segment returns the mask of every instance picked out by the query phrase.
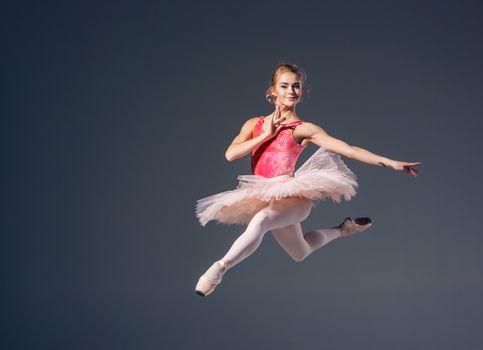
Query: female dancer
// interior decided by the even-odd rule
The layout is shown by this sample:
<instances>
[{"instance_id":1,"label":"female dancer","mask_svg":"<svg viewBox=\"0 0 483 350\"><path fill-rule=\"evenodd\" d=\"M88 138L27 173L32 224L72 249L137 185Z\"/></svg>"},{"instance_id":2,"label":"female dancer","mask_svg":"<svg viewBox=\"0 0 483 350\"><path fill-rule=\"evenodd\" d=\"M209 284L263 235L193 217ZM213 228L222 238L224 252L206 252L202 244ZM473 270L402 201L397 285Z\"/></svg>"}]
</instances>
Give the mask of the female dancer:
<instances>
[{"instance_id":1,"label":"female dancer","mask_svg":"<svg viewBox=\"0 0 483 350\"><path fill-rule=\"evenodd\" d=\"M224 224L247 224L247 228L237 239L225 255L217 261L200 277L195 289L196 293L202 296L210 294L221 281L226 271L252 254L259 246L266 232L271 231L279 245L296 261L301 261L314 251L337 238L364 231L372 225L371 218L346 218L338 227L316 230L303 234L300 223L309 215L317 200L328 197L337 202L343 197L347 201L354 195L357 187L356 177L340 158L339 154L365 163L387 167L416 177L417 171L414 167L422 162L402 162L383 157L330 136L316 124L299 119L294 109L301 99L306 75L299 67L292 64L280 64L274 69L266 97L275 106L275 111L268 116L255 117L246 121L226 152L227 161L231 161L251 153L251 164L253 175L238 175L239 184L236 189L216 194L197 201L196 214L203 226L212 219ZM295 173L294 168L298 156L309 143L320 147Z\"/></svg>"}]
</instances>

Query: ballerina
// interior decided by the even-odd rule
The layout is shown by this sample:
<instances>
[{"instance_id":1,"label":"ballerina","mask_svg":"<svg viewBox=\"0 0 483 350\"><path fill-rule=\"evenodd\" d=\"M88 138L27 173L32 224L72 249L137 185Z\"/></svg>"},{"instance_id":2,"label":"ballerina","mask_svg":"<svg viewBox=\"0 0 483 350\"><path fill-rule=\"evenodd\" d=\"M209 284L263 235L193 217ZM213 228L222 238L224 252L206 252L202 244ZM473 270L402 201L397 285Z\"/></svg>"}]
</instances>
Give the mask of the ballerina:
<instances>
[{"instance_id":1,"label":"ballerina","mask_svg":"<svg viewBox=\"0 0 483 350\"><path fill-rule=\"evenodd\" d=\"M305 220L319 199L329 198L336 202L349 199L356 194L357 178L341 159L340 155L372 165L382 166L415 176L419 173L415 167L423 162L403 162L380 156L360 147L353 146L328 134L323 128L311 122L300 119L295 110L303 95L306 76L302 69L292 64L281 63L274 68L266 96L267 100L275 105L275 111L267 116L259 116L248 119L227 149L225 156L229 162L250 154L252 175L238 175L239 184L236 189L216 194L197 200L196 214L203 227L211 220L226 224L247 224L246 230L238 237L225 255L213 263L199 279L194 291L201 296L206 296L213 292L227 271L253 253L260 245L265 234L270 230L275 239L294 261L300 262L313 252L337 238L344 237L367 230L373 223L369 217L346 218L336 227L314 230L304 234L300 223ZM315 153L295 171L295 165L299 156L308 144L314 144L319 147Z\"/></svg>"}]
</instances>

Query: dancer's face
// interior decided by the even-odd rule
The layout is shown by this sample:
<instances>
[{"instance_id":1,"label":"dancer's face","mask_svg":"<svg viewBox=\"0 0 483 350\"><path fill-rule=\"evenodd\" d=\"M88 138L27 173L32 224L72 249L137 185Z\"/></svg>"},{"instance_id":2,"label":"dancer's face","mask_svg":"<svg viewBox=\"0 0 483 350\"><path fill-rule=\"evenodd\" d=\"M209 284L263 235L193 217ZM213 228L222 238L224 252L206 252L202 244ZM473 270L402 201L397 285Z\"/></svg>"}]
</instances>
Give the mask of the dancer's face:
<instances>
[{"instance_id":1,"label":"dancer's face","mask_svg":"<svg viewBox=\"0 0 483 350\"><path fill-rule=\"evenodd\" d=\"M294 107L300 100L302 93L302 84L297 74L290 72L282 72L278 77L278 79L275 85L272 89L272 94L276 95L276 104L283 105L289 107Z\"/></svg>"}]
</instances>

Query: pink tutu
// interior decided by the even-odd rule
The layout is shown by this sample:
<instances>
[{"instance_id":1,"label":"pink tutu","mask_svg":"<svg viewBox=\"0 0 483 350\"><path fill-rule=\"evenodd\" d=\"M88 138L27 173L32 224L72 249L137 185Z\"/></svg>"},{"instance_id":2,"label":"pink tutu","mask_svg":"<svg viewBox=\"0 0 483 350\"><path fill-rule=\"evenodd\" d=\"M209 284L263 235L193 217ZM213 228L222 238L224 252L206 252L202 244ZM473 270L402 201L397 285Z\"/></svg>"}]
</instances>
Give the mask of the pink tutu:
<instances>
[{"instance_id":1,"label":"pink tutu","mask_svg":"<svg viewBox=\"0 0 483 350\"><path fill-rule=\"evenodd\" d=\"M330 198L335 202L340 202L342 197L346 200L350 200L356 193L357 184L356 177L351 170L347 167L338 154L320 147L316 152L291 175L282 175L270 178L257 175L241 175L237 177L239 183L236 189L223 192L197 200L196 215L203 227L211 220L215 220L219 223L228 224L248 224L254 215L260 210L268 205L270 201L290 197L303 197L313 200L313 207L318 199Z\"/></svg>"}]
</instances>

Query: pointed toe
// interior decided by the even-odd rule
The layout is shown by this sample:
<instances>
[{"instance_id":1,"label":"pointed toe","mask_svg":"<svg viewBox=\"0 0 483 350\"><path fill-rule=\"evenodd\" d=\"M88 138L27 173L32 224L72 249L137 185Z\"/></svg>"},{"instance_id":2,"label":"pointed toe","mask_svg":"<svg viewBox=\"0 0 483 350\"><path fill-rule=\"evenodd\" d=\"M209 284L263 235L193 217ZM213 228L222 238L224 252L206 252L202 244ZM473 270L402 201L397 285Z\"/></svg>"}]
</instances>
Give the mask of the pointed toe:
<instances>
[{"instance_id":1,"label":"pointed toe","mask_svg":"<svg viewBox=\"0 0 483 350\"><path fill-rule=\"evenodd\" d=\"M195 293L201 296L207 296L212 293L218 284L220 284L224 274L227 270L227 265L224 261L220 260L214 263L219 266L218 278L214 279L211 279L205 276L205 274L200 277L196 285L195 289Z\"/></svg>"},{"instance_id":2,"label":"pointed toe","mask_svg":"<svg viewBox=\"0 0 483 350\"><path fill-rule=\"evenodd\" d=\"M362 232L366 230L372 226L372 220L368 217L361 217L354 219L350 218L352 217L346 217L343 222L339 227L341 230L341 236L344 237L349 236L353 234L358 232Z\"/></svg>"}]
</instances>

